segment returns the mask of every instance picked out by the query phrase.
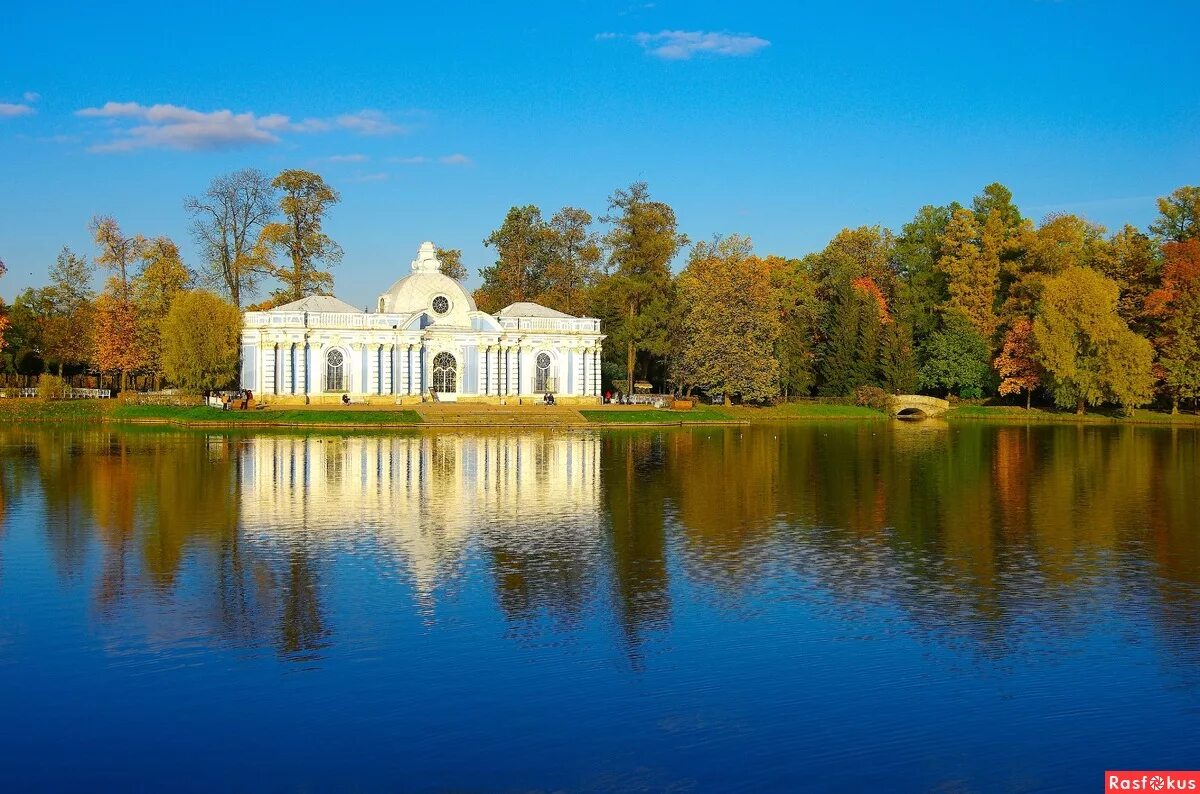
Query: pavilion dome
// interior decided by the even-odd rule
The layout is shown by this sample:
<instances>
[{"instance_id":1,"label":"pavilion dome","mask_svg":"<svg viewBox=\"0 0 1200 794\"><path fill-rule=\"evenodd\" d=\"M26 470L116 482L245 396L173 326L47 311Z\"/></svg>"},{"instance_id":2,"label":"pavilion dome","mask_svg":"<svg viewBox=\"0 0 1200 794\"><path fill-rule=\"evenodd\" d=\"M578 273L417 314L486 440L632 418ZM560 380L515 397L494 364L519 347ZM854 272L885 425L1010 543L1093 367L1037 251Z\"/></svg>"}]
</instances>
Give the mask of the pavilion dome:
<instances>
[{"instance_id":1,"label":"pavilion dome","mask_svg":"<svg viewBox=\"0 0 1200 794\"><path fill-rule=\"evenodd\" d=\"M442 273L434 244L428 241L421 244L417 257L411 264L412 272L393 283L389 289L380 295L377 310L383 313L410 313L429 312L436 322L444 321L463 325L468 324L467 313L477 311L476 304L468 292L458 282Z\"/></svg>"}]
</instances>

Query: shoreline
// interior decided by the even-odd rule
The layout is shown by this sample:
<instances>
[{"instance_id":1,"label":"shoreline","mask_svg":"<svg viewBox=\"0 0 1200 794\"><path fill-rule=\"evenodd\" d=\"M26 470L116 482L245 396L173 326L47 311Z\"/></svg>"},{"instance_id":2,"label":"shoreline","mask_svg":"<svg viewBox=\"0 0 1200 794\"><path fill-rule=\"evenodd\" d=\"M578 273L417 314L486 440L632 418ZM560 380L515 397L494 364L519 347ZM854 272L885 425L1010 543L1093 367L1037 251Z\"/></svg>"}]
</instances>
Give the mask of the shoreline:
<instances>
[{"instance_id":1,"label":"shoreline","mask_svg":"<svg viewBox=\"0 0 1200 794\"><path fill-rule=\"evenodd\" d=\"M561 408L546 412L537 407L506 411L419 406L412 408L357 410L334 410L321 408L281 409L227 413L206 407L132 405L111 401L82 401L40 402L36 400L0 399L0 422L7 424L97 424L159 426L223 429L311 428L324 430L435 429L625 429L705 426L739 426L833 421L884 422L898 421L880 412L855 406L825 403L794 403L762 408L739 406L702 406L688 411L610 406L587 409ZM1129 417L1098 413L1083 414L1006 406L961 406L929 421L959 424L1134 426L1200 428L1200 415L1139 410Z\"/></svg>"}]
</instances>

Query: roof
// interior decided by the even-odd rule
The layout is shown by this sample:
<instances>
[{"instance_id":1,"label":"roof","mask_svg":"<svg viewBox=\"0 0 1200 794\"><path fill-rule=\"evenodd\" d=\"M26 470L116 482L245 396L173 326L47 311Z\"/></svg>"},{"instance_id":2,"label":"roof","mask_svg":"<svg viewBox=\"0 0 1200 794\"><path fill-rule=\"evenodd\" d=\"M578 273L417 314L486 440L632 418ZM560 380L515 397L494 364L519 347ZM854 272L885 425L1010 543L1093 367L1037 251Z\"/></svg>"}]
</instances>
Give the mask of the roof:
<instances>
[{"instance_id":1,"label":"roof","mask_svg":"<svg viewBox=\"0 0 1200 794\"><path fill-rule=\"evenodd\" d=\"M509 305L499 311L497 315L503 317L521 317L554 318L575 319L573 316L532 302L518 302Z\"/></svg>"},{"instance_id":2,"label":"roof","mask_svg":"<svg viewBox=\"0 0 1200 794\"><path fill-rule=\"evenodd\" d=\"M363 313L362 310L332 296L313 295L276 307L273 311L337 312L344 313Z\"/></svg>"}]
</instances>

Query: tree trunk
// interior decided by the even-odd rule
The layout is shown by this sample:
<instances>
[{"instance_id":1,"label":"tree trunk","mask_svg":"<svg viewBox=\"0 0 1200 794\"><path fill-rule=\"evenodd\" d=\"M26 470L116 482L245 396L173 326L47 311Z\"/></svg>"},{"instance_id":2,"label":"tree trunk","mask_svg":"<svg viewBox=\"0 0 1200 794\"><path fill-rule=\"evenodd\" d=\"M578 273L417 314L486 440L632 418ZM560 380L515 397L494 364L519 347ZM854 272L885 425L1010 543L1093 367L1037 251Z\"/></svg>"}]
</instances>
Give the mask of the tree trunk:
<instances>
[{"instance_id":1,"label":"tree trunk","mask_svg":"<svg viewBox=\"0 0 1200 794\"><path fill-rule=\"evenodd\" d=\"M1172 396L1172 405L1171 414L1176 416L1179 412L1179 397L1177 393L1173 393Z\"/></svg>"},{"instance_id":2,"label":"tree trunk","mask_svg":"<svg viewBox=\"0 0 1200 794\"><path fill-rule=\"evenodd\" d=\"M633 371L636 361L636 353L634 345L632 341L627 344L627 385L626 394L631 395L633 392L633 380L634 376Z\"/></svg>"},{"instance_id":3,"label":"tree trunk","mask_svg":"<svg viewBox=\"0 0 1200 794\"><path fill-rule=\"evenodd\" d=\"M1081 397L1077 399L1076 409L1075 413L1082 416L1085 412L1085 399Z\"/></svg>"},{"instance_id":4,"label":"tree trunk","mask_svg":"<svg viewBox=\"0 0 1200 794\"><path fill-rule=\"evenodd\" d=\"M1032 389L1026 389L1026 397L1025 406L1026 410L1030 410L1031 406L1031 399Z\"/></svg>"}]
</instances>

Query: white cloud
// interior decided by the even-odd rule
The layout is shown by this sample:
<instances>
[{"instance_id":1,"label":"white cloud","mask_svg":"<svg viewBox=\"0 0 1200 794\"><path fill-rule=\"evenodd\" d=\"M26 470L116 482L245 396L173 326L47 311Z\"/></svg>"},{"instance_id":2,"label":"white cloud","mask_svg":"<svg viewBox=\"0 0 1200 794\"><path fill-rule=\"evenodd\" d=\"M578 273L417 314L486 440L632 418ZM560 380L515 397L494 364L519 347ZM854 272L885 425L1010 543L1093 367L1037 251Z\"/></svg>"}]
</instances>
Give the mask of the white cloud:
<instances>
[{"instance_id":1,"label":"white cloud","mask_svg":"<svg viewBox=\"0 0 1200 794\"><path fill-rule=\"evenodd\" d=\"M35 114L37 110L26 104L17 104L0 102L0 118L10 118Z\"/></svg>"},{"instance_id":2,"label":"white cloud","mask_svg":"<svg viewBox=\"0 0 1200 794\"><path fill-rule=\"evenodd\" d=\"M474 162L469 157L461 153L455 153L439 158L439 162L445 165L460 166L470 165Z\"/></svg>"},{"instance_id":3,"label":"white cloud","mask_svg":"<svg viewBox=\"0 0 1200 794\"><path fill-rule=\"evenodd\" d=\"M98 108L87 108L77 111L77 115L88 118L133 119L142 123L115 129L113 140L90 147L92 151L103 152L127 151L145 148L165 148L189 151L222 149L248 145L277 143L280 139L275 133L277 117L269 116L261 118L250 112L236 114L228 110L204 112L169 104L145 106L132 102L110 102Z\"/></svg>"},{"instance_id":4,"label":"white cloud","mask_svg":"<svg viewBox=\"0 0 1200 794\"><path fill-rule=\"evenodd\" d=\"M347 154L345 155L336 155L328 157L327 160L334 163L359 163L367 161L369 158L363 154Z\"/></svg>"},{"instance_id":5,"label":"white cloud","mask_svg":"<svg viewBox=\"0 0 1200 794\"><path fill-rule=\"evenodd\" d=\"M31 103L37 102L41 97L37 92L31 91L26 91L23 95L24 101Z\"/></svg>"},{"instance_id":6,"label":"white cloud","mask_svg":"<svg viewBox=\"0 0 1200 794\"><path fill-rule=\"evenodd\" d=\"M295 121L282 114L257 115L251 112L235 113L227 109L205 112L170 104L144 105L134 102L110 102L99 107L85 108L75 112L79 117L105 119L111 124L111 140L92 146L90 150L100 152L128 151L146 148L163 148L187 151L211 150L278 143L284 133L320 133L341 129L362 135L382 135L403 132L407 129L393 123L381 111L368 109L330 119L311 118Z\"/></svg>"},{"instance_id":7,"label":"white cloud","mask_svg":"<svg viewBox=\"0 0 1200 794\"><path fill-rule=\"evenodd\" d=\"M377 110L365 109L356 113L339 115L335 120L337 126L365 135L375 136L396 134L409 131L407 127L394 123L388 119L386 115Z\"/></svg>"},{"instance_id":8,"label":"white cloud","mask_svg":"<svg viewBox=\"0 0 1200 794\"><path fill-rule=\"evenodd\" d=\"M386 181L390 176L384 172L376 172L372 173L363 174L350 178L348 181L352 183L368 183Z\"/></svg>"},{"instance_id":9,"label":"white cloud","mask_svg":"<svg viewBox=\"0 0 1200 794\"><path fill-rule=\"evenodd\" d=\"M414 165L429 163L429 158L422 156L407 156L403 157L399 156L388 157L386 162L404 165Z\"/></svg>"},{"instance_id":10,"label":"white cloud","mask_svg":"<svg viewBox=\"0 0 1200 794\"><path fill-rule=\"evenodd\" d=\"M630 37L650 55L667 60L687 60L699 55L734 57L749 56L770 45L769 40L749 34L700 31L664 30L656 33L642 32L634 34ZM617 34L604 34L596 36L600 40L618 38Z\"/></svg>"}]
</instances>

